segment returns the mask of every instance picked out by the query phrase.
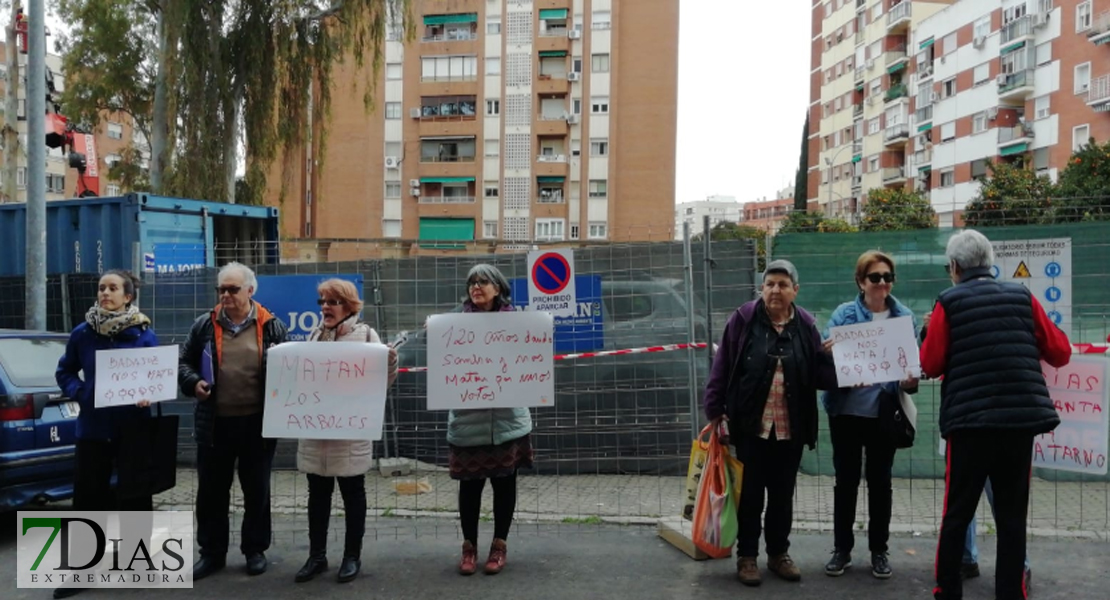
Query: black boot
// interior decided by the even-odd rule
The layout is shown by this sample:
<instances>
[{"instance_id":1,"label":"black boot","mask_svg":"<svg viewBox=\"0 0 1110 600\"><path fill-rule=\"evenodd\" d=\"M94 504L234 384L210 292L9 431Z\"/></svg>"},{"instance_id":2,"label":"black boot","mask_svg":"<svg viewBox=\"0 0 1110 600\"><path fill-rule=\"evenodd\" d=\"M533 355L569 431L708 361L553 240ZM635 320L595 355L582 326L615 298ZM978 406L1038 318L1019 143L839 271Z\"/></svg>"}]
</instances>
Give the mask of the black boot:
<instances>
[{"instance_id":1,"label":"black boot","mask_svg":"<svg viewBox=\"0 0 1110 600\"><path fill-rule=\"evenodd\" d=\"M295 583L301 583L309 581L317 576L327 570L328 566L325 553L312 553L309 557L304 565L297 573L295 577Z\"/></svg>"},{"instance_id":2,"label":"black boot","mask_svg":"<svg viewBox=\"0 0 1110 600\"><path fill-rule=\"evenodd\" d=\"M360 571L361 563L359 558L349 556L345 556L342 561L341 566L338 572L338 581L341 583L346 583L354 580Z\"/></svg>"}]
</instances>

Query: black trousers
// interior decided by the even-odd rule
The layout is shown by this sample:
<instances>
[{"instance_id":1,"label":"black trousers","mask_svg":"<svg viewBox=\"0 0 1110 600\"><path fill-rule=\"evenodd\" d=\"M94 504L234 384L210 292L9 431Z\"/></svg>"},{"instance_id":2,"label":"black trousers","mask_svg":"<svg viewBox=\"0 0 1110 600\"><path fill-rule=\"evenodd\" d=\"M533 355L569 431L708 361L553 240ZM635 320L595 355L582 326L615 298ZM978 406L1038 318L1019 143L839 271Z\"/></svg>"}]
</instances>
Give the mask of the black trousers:
<instances>
[{"instance_id":1,"label":"black trousers","mask_svg":"<svg viewBox=\"0 0 1110 600\"><path fill-rule=\"evenodd\" d=\"M215 421L214 442L212 446L198 445L198 487L196 504L197 530L197 542L201 556L222 557L227 554L229 543L229 515L231 487L238 463L238 475L244 503L240 550L247 555L263 552L269 548L272 536L270 502L270 474L277 440L262 438L262 414L241 417L217 417Z\"/></svg>"},{"instance_id":2,"label":"black trousers","mask_svg":"<svg viewBox=\"0 0 1110 600\"><path fill-rule=\"evenodd\" d=\"M734 439L737 457L744 465L742 490L738 510L738 555L744 557L758 557L759 539L762 531L764 535L768 557L787 553L790 545L789 536L792 526L794 492L803 449L803 445L792 440L780 441L773 438L768 440L749 435L742 435ZM761 517L764 509L764 494L766 494L767 507L761 530Z\"/></svg>"},{"instance_id":3,"label":"black trousers","mask_svg":"<svg viewBox=\"0 0 1110 600\"><path fill-rule=\"evenodd\" d=\"M995 498L995 515L998 533L995 596L998 600L1024 600L1026 596L1023 586L1024 559L1026 554L1026 523L1029 499L1033 438L1033 434L1000 430L971 430L951 433L947 439L947 467L944 512L937 552L935 598L946 600L963 598L960 568L968 524L974 516L987 478L991 481Z\"/></svg>"},{"instance_id":4,"label":"black trousers","mask_svg":"<svg viewBox=\"0 0 1110 600\"><path fill-rule=\"evenodd\" d=\"M870 517L868 525L869 549L871 553L887 553L892 509L892 468L896 448L881 436L878 419L855 416L836 416L829 419L835 474L834 503L834 541L836 549L845 552L852 552L855 542L853 528L855 521L858 494L862 470L865 474L868 487L868 506ZM866 452L866 466L863 470L864 452Z\"/></svg>"},{"instance_id":5,"label":"black trousers","mask_svg":"<svg viewBox=\"0 0 1110 600\"><path fill-rule=\"evenodd\" d=\"M77 440L75 447L74 495L73 501L74 510L89 511L152 511L152 496L126 498L117 498L111 484L111 479L118 454L118 445L115 441L101 440Z\"/></svg>"},{"instance_id":6,"label":"black trousers","mask_svg":"<svg viewBox=\"0 0 1110 600\"><path fill-rule=\"evenodd\" d=\"M337 479L344 505L346 530L345 535L344 557L360 558L364 534L367 509L367 502L365 488L365 475L342 477L336 477L307 474L309 490L308 504L310 553L314 556L326 554L328 531L334 489Z\"/></svg>"},{"instance_id":7,"label":"black trousers","mask_svg":"<svg viewBox=\"0 0 1110 600\"><path fill-rule=\"evenodd\" d=\"M490 478L493 491L494 538L506 540L510 531L514 513L517 494L517 477L515 471L513 475ZM476 546L478 537L478 527L481 509L481 501L486 479L460 480L458 502L463 538Z\"/></svg>"}]
</instances>

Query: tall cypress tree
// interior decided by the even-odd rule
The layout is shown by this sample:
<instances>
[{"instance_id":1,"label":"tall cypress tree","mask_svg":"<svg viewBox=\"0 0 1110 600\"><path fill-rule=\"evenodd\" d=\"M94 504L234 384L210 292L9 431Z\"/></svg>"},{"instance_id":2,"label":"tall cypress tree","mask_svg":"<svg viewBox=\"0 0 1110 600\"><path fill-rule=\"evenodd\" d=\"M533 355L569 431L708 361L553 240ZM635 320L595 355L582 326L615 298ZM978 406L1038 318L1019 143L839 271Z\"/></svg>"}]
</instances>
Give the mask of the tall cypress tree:
<instances>
[{"instance_id":1,"label":"tall cypress tree","mask_svg":"<svg viewBox=\"0 0 1110 600\"><path fill-rule=\"evenodd\" d=\"M794 207L796 211L805 211L807 207L808 163L809 113L807 108L806 118L804 123L800 154L799 165L796 173L794 195Z\"/></svg>"}]
</instances>

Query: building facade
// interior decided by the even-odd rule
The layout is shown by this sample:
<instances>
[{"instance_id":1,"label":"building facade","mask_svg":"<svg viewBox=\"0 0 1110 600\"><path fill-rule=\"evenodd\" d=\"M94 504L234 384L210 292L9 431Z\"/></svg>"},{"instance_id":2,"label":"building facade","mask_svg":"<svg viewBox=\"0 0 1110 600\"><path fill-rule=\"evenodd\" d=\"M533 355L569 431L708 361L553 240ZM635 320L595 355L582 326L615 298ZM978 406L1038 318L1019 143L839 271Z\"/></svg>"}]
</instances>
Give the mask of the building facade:
<instances>
[{"instance_id":1,"label":"building facade","mask_svg":"<svg viewBox=\"0 0 1110 600\"><path fill-rule=\"evenodd\" d=\"M742 217L742 205L732 196L712 195L703 200L677 204L675 208L674 239L683 240L684 223L690 223L691 236L704 232L704 217L710 216L710 229L722 222L739 222Z\"/></svg>"},{"instance_id":2,"label":"building facade","mask_svg":"<svg viewBox=\"0 0 1110 600\"><path fill-rule=\"evenodd\" d=\"M765 199L758 201L745 203L743 207L743 224L765 230L773 234L777 234L784 220L795 210L794 193L794 188L790 186L779 191L774 199ZM814 212L820 208L816 202L807 203L807 209Z\"/></svg>"},{"instance_id":3,"label":"building facade","mask_svg":"<svg viewBox=\"0 0 1110 600\"><path fill-rule=\"evenodd\" d=\"M374 87L375 111L365 111L361 90L339 83L334 90L326 161L318 168L311 145L289 162L296 168L271 178L267 201L282 208L283 234L293 238L343 238L417 240L417 249L451 249L455 242L486 240L513 243L571 240L672 240L675 168L678 0L419 0L414 2L416 39L405 43L399 17L387 35L384 65ZM362 77L347 63L336 68L335 82ZM279 203L281 178L287 192Z\"/></svg>"}]
</instances>

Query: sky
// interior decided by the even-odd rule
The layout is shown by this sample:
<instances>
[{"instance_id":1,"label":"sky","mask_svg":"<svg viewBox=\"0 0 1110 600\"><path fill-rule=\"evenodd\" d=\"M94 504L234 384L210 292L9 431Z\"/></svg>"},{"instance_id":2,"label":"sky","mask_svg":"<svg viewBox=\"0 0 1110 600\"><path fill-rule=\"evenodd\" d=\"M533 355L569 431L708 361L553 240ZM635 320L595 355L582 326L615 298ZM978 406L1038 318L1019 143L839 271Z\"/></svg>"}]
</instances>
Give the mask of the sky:
<instances>
[{"instance_id":1,"label":"sky","mask_svg":"<svg viewBox=\"0 0 1110 600\"><path fill-rule=\"evenodd\" d=\"M787 0L761 5L773 18L757 17L752 3L735 0L682 0L680 9L679 80L676 203L702 200L711 194L734 196L740 203L771 197L782 187L793 186L809 94L811 2L800 0Z\"/></svg>"}]
</instances>

